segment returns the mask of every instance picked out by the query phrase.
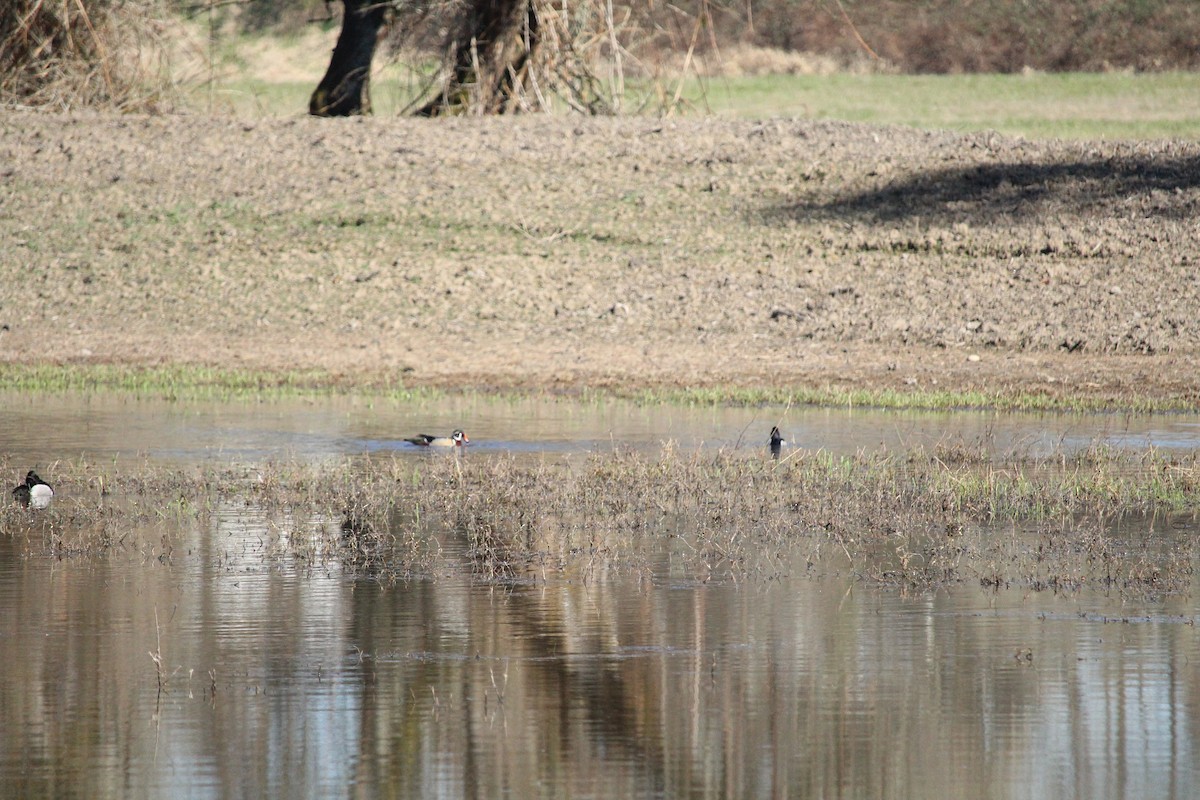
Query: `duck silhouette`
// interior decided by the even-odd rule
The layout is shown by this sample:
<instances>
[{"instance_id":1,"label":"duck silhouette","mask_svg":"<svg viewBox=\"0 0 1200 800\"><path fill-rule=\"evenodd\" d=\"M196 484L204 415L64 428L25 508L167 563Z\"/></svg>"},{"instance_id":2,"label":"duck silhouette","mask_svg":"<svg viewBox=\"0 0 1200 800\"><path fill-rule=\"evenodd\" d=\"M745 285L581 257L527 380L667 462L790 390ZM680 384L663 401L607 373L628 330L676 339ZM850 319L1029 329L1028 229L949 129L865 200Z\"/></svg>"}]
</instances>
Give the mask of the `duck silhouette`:
<instances>
[{"instance_id":1,"label":"duck silhouette","mask_svg":"<svg viewBox=\"0 0 1200 800\"><path fill-rule=\"evenodd\" d=\"M448 437L439 437L426 434L420 434L417 436L404 439L404 441L422 447L451 447L462 446L470 442L469 438L462 429L457 429Z\"/></svg>"},{"instance_id":2,"label":"duck silhouette","mask_svg":"<svg viewBox=\"0 0 1200 800\"><path fill-rule=\"evenodd\" d=\"M773 426L770 433L769 444L770 451L773 458L777 459L781 456L782 446L786 443L777 426Z\"/></svg>"},{"instance_id":3,"label":"duck silhouette","mask_svg":"<svg viewBox=\"0 0 1200 800\"><path fill-rule=\"evenodd\" d=\"M44 509L48 506L53 495L53 490L33 469L26 474L25 481L14 488L12 492L15 501L24 507L31 507L37 509Z\"/></svg>"}]
</instances>

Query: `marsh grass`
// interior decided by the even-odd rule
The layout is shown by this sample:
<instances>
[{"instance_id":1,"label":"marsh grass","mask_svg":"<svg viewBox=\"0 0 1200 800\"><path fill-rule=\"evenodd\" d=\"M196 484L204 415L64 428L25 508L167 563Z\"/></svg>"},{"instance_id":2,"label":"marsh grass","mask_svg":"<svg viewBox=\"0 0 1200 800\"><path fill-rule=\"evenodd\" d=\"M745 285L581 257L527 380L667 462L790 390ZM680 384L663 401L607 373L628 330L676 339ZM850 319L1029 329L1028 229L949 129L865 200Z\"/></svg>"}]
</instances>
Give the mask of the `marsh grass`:
<instances>
[{"instance_id":1,"label":"marsh grass","mask_svg":"<svg viewBox=\"0 0 1200 800\"><path fill-rule=\"evenodd\" d=\"M58 557L95 557L118 548L163 561L179 558L188 531L212 530L241 517L266 532L264 545L253 552L267 564L289 563L308 569L338 567L356 576L386 582L466 567L483 581L597 579L613 569L649 574L668 568L705 580L715 575L766 579L798 570L821 574L850 574L862 581L920 591L958 585L1063 592L1091 589L1143 596L1189 591L1197 547L1194 537L1172 534L1173 520L1193 524L1200 509L1200 465L1197 454L1172 457L1155 450L1133 452L1095 448L1072 455L993 462L974 457L946 458L947 450L871 451L848 456L798 451L780 461L725 452L680 453L668 445L656 457L624 451L533 463L504 456L356 461L319 464L295 462L173 470L148 465L127 470L85 463L58 464L47 476L59 488L49 510L36 513L9 503L0 510L0 533L23 540L28 551Z\"/></svg>"},{"instance_id":2,"label":"marsh grass","mask_svg":"<svg viewBox=\"0 0 1200 800\"><path fill-rule=\"evenodd\" d=\"M757 387L724 386L642 389L631 391L608 391L607 395L642 403L700 406L736 405L745 406L768 405L806 405L840 408L872 408L906 410L986 410L1028 412L1049 411L1075 413L1118 411L1129 413L1154 413L1192 411L1197 408L1195 399L1182 396L1142 397L1132 394L1120 397L1090 396L1062 396L1039 392L1009 391L986 392L973 390L951 391L877 389L851 389L828 385ZM607 392L593 392L599 397Z\"/></svg>"}]
</instances>

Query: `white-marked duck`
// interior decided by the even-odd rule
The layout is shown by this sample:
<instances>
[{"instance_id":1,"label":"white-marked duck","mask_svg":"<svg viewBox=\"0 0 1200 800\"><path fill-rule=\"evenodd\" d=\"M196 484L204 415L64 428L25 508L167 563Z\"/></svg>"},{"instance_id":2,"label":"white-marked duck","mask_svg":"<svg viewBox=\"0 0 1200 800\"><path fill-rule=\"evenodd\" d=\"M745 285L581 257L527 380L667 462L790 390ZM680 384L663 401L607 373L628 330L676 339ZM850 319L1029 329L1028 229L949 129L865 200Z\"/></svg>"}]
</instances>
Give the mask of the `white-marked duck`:
<instances>
[{"instance_id":1,"label":"white-marked duck","mask_svg":"<svg viewBox=\"0 0 1200 800\"><path fill-rule=\"evenodd\" d=\"M23 506L41 509L47 508L53 495L53 489L31 469L27 474L24 482L13 489L12 493L15 501Z\"/></svg>"},{"instance_id":2,"label":"white-marked duck","mask_svg":"<svg viewBox=\"0 0 1200 800\"><path fill-rule=\"evenodd\" d=\"M780 457L782 446L786 443L777 426L773 426L770 433L769 444L770 451L773 457L777 459Z\"/></svg>"},{"instance_id":3,"label":"white-marked duck","mask_svg":"<svg viewBox=\"0 0 1200 800\"><path fill-rule=\"evenodd\" d=\"M457 429L448 437L438 437L425 434L421 434L415 437L407 438L403 441L422 447L451 447L462 446L469 443L469 439L462 429Z\"/></svg>"}]
</instances>

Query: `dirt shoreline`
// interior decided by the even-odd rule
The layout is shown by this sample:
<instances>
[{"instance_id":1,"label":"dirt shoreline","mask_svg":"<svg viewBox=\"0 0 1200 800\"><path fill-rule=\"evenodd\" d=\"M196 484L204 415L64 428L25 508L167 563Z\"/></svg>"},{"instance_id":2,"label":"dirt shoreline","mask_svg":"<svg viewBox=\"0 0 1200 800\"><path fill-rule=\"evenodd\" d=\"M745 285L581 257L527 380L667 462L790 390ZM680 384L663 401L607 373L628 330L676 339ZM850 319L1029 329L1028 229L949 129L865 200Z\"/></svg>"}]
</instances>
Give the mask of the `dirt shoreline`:
<instances>
[{"instance_id":1,"label":"dirt shoreline","mask_svg":"<svg viewBox=\"0 0 1200 800\"><path fill-rule=\"evenodd\" d=\"M1098 399L1122 406L1149 399L1200 408L1197 254L1200 230L1200 145L1191 142L1063 143L802 120L644 119L342 120L64 115L0 110L0 352L7 363L199 364L277 370L318 367L349 384L389 377L411 386L568 390L584 387L823 387L1030 394Z\"/></svg>"}]
</instances>

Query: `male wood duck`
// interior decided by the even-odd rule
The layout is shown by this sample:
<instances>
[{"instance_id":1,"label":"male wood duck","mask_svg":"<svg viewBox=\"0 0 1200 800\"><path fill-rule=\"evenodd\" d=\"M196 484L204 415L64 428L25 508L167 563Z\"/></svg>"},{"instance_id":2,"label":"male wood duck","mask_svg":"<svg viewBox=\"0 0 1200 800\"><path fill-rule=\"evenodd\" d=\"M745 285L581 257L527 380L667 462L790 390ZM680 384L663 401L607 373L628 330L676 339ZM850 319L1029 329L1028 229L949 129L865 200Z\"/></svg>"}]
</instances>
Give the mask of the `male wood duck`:
<instances>
[{"instance_id":1,"label":"male wood duck","mask_svg":"<svg viewBox=\"0 0 1200 800\"><path fill-rule=\"evenodd\" d=\"M770 433L769 446L772 456L777 459L780 457L782 446L786 443L777 426L773 426Z\"/></svg>"},{"instance_id":2,"label":"male wood duck","mask_svg":"<svg viewBox=\"0 0 1200 800\"><path fill-rule=\"evenodd\" d=\"M15 501L23 506L38 509L44 509L48 506L53 495L53 489L37 475L35 471L30 470L27 474L24 482L13 489L12 493Z\"/></svg>"},{"instance_id":3,"label":"male wood duck","mask_svg":"<svg viewBox=\"0 0 1200 800\"><path fill-rule=\"evenodd\" d=\"M466 444L470 441L466 434L461 429L453 430L452 436L446 437L437 437L426 434L421 434L415 437L407 438L403 441L419 446L426 447L460 447Z\"/></svg>"}]
</instances>

